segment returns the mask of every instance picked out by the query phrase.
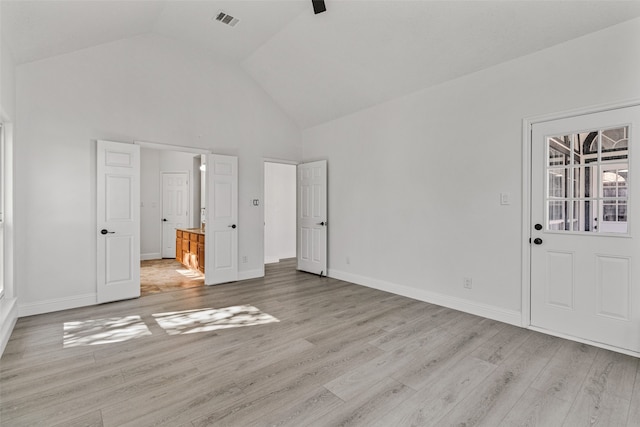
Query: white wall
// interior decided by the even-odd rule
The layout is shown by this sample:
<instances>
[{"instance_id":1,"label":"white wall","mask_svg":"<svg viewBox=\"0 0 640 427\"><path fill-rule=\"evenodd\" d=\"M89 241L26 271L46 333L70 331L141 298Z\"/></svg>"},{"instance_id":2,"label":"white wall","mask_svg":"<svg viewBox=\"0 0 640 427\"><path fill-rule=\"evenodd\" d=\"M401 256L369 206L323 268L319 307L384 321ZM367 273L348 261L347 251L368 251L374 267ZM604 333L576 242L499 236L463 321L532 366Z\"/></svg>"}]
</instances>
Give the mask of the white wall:
<instances>
[{"instance_id":1,"label":"white wall","mask_svg":"<svg viewBox=\"0 0 640 427\"><path fill-rule=\"evenodd\" d=\"M6 117L12 120L15 118L15 68L13 59L4 39L0 33L0 105Z\"/></svg>"},{"instance_id":2,"label":"white wall","mask_svg":"<svg viewBox=\"0 0 640 427\"><path fill-rule=\"evenodd\" d=\"M265 187L264 198L265 222L265 263L277 262L281 259L296 257L296 165L266 162L264 166L264 183Z\"/></svg>"},{"instance_id":3,"label":"white wall","mask_svg":"<svg viewBox=\"0 0 640 427\"><path fill-rule=\"evenodd\" d=\"M21 235L16 247L19 255L16 267L20 277L19 304L21 316L94 303L96 282L95 140L146 141L200 148L239 157L239 196L241 201L263 193L263 157L272 157L297 161L300 157L300 132L263 91L238 67L215 62L179 43L158 35L145 35L19 66L16 70L17 95L16 194L16 233ZM263 274L263 234L262 211L241 203L239 209L239 252L249 261L240 265L240 276L244 278Z\"/></svg>"},{"instance_id":4,"label":"white wall","mask_svg":"<svg viewBox=\"0 0 640 427\"><path fill-rule=\"evenodd\" d=\"M327 159L329 167L329 275L458 308L514 323L520 323L521 300L522 138L522 118L640 97L640 20L636 19L611 28L378 106L307 130L303 132L303 160ZM512 205L501 206L499 195L503 191L512 195ZM473 278L473 290L463 289L463 277Z\"/></svg>"},{"instance_id":5,"label":"white wall","mask_svg":"<svg viewBox=\"0 0 640 427\"><path fill-rule=\"evenodd\" d=\"M141 203L140 212L140 252L142 260L161 258L162 232L161 216L160 175L160 150L141 147L140 154L141 171L140 169L140 199Z\"/></svg>"},{"instance_id":6,"label":"white wall","mask_svg":"<svg viewBox=\"0 0 640 427\"><path fill-rule=\"evenodd\" d=\"M5 191L4 222L0 228L0 252L2 259L0 263L0 273L4 288L4 292L0 299L0 356L3 352L17 318L17 311L15 285L17 280L15 275L14 216L14 172L13 152L14 148L13 137L13 121L15 121L15 79L13 59L5 42L0 34L0 121L5 122L5 143L4 156L2 168L5 174L4 191Z\"/></svg>"}]
</instances>

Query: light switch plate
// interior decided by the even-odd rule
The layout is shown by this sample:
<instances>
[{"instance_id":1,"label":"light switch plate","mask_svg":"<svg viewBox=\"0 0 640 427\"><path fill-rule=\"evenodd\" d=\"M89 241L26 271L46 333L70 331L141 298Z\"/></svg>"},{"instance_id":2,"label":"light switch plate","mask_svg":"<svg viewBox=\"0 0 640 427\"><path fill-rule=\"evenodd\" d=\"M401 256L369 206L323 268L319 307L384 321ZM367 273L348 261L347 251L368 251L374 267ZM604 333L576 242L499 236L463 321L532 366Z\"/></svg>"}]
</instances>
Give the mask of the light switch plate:
<instances>
[{"instance_id":1,"label":"light switch plate","mask_svg":"<svg viewBox=\"0 0 640 427\"><path fill-rule=\"evenodd\" d=\"M502 192L504 193L500 193L500 204L503 205L510 205L511 203L511 197L510 193Z\"/></svg>"}]
</instances>

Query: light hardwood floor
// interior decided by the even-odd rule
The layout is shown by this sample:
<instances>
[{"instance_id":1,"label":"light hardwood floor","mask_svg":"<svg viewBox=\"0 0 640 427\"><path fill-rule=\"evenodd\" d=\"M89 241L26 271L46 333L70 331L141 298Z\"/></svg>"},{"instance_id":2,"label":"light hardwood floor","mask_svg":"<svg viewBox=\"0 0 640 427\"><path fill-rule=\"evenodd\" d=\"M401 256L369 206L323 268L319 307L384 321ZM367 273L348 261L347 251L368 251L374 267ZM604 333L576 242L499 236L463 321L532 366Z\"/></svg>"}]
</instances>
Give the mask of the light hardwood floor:
<instances>
[{"instance_id":1,"label":"light hardwood floor","mask_svg":"<svg viewBox=\"0 0 640 427\"><path fill-rule=\"evenodd\" d=\"M204 286L204 275L198 271L188 269L181 263L173 259L159 259L155 260L146 260L141 262L140 275L140 279L141 297L164 292L170 292L182 289Z\"/></svg>"},{"instance_id":2,"label":"light hardwood floor","mask_svg":"<svg viewBox=\"0 0 640 427\"><path fill-rule=\"evenodd\" d=\"M291 261L268 266L266 278L212 287L202 287L158 294L132 300L19 319L0 363L0 426L208 426L420 426L640 426L640 382L636 358L541 334L464 313L332 279L296 272ZM257 307L213 312L195 311L239 306Z\"/></svg>"}]
</instances>

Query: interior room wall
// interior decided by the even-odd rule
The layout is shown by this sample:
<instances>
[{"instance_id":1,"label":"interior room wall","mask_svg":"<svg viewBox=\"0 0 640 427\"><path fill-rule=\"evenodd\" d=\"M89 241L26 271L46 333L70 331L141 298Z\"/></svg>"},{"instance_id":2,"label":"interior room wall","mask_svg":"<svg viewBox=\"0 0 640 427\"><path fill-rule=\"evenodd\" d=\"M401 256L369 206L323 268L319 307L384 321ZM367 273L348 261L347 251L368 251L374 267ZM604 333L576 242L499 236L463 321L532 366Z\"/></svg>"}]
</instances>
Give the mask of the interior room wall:
<instances>
[{"instance_id":1,"label":"interior room wall","mask_svg":"<svg viewBox=\"0 0 640 427\"><path fill-rule=\"evenodd\" d=\"M15 67L13 59L9 49L0 33L0 104L4 113L7 118L15 119Z\"/></svg>"},{"instance_id":2,"label":"interior room wall","mask_svg":"<svg viewBox=\"0 0 640 427\"><path fill-rule=\"evenodd\" d=\"M265 162L265 180L264 206L265 212L265 263L272 263L277 262L281 259L296 257L296 165Z\"/></svg>"},{"instance_id":3,"label":"interior room wall","mask_svg":"<svg viewBox=\"0 0 640 427\"><path fill-rule=\"evenodd\" d=\"M141 174L140 179L140 199L141 203L140 212L141 221L140 238L140 246L141 260L157 259L161 258L161 237L162 237L160 184L160 151L155 149L146 148L142 147L140 151Z\"/></svg>"},{"instance_id":4,"label":"interior room wall","mask_svg":"<svg viewBox=\"0 0 640 427\"><path fill-rule=\"evenodd\" d=\"M522 238L522 120L527 117L640 98L640 57L632 53L640 51L640 20L636 19L528 56L443 84L307 130L303 131L303 161L327 159L329 167L329 275L518 324L521 320ZM500 193L509 193L510 205L500 205ZM463 277L472 278L472 289L463 288Z\"/></svg>"},{"instance_id":5,"label":"interior room wall","mask_svg":"<svg viewBox=\"0 0 640 427\"><path fill-rule=\"evenodd\" d=\"M2 236L0 243L3 247L0 251L2 257L1 270L4 292L0 299L0 356L3 351L9 338L18 314L16 302L17 293L15 286L17 279L15 272L15 252L14 237L15 233L14 222L14 186L13 133L15 117L15 78L13 58L0 33L0 121L5 122L5 147L3 168L5 172L5 188L4 223L0 232Z\"/></svg>"},{"instance_id":6,"label":"interior room wall","mask_svg":"<svg viewBox=\"0 0 640 427\"><path fill-rule=\"evenodd\" d=\"M239 265L240 278L257 277L263 273L263 224L261 207L255 208L248 203L251 197L263 197L263 157L299 161L301 154L299 129L240 67L210 59L199 51L162 36L148 34L18 66L16 71L18 131L16 150L16 218L16 232L21 234L16 248L20 256L15 266L21 278L19 308L22 316L95 303L96 278L95 139L129 142L144 141L205 149L221 154L234 155L239 157L239 199L248 201L239 205L239 255L248 261Z\"/></svg>"}]
</instances>

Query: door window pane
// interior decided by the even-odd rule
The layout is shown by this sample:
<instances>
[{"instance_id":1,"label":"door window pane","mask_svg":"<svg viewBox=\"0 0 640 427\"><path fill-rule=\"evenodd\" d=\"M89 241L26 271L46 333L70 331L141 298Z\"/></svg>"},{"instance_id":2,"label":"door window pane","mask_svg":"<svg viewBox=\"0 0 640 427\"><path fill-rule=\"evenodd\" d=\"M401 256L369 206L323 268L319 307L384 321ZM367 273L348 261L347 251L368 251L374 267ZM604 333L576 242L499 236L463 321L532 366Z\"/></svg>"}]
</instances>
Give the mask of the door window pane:
<instances>
[{"instance_id":1,"label":"door window pane","mask_svg":"<svg viewBox=\"0 0 640 427\"><path fill-rule=\"evenodd\" d=\"M547 165L546 183L547 193L547 230L601 233L627 233L628 209L627 198L629 193L628 184L629 161L628 163L629 129L627 125L612 128L551 137L546 139Z\"/></svg>"},{"instance_id":2,"label":"door window pane","mask_svg":"<svg viewBox=\"0 0 640 427\"><path fill-rule=\"evenodd\" d=\"M567 178L569 173L569 169L565 168L560 169L550 169L549 172L548 182L549 184L549 191L548 196L551 198L567 198L567 190L566 186Z\"/></svg>"},{"instance_id":3,"label":"door window pane","mask_svg":"<svg viewBox=\"0 0 640 427\"><path fill-rule=\"evenodd\" d=\"M628 160L628 148L629 144L628 133L628 127L625 127L603 130L601 134L601 151L602 161L619 160Z\"/></svg>"},{"instance_id":4,"label":"door window pane","mask_svg":"<svg viewBox=\"0 0 640 427\"><path fill-rule=\"evenodd\" d=\"M574 168L573 173L574 186L573 197L577 199L594 197L597 193L597 180L598 176L597 172L598 168L595 164L589 164L591 165L581 166Z\"/></svg>"},{"instance_id":5,"label":"door window pane","mask_svg":"<svg viewBox=\"0 0 640 427\"><path fill-rule=\"evenodd\" d=\"M566 222L568 207L568 201L548 201L548 225L550 230L567 230L567 220Z\"/></svg>"},{"instance_id":6,"label":"door window pane","mask_svg":"<svg viewBox=\"0 0 640 427\"><path fill-rule=\"evenodd\" d=\"M547 139L549 166L558 166L570 164L571 159L569 155L571 147L572 136L570 135L552 137Z\"/></svg>"}]
</instances>

